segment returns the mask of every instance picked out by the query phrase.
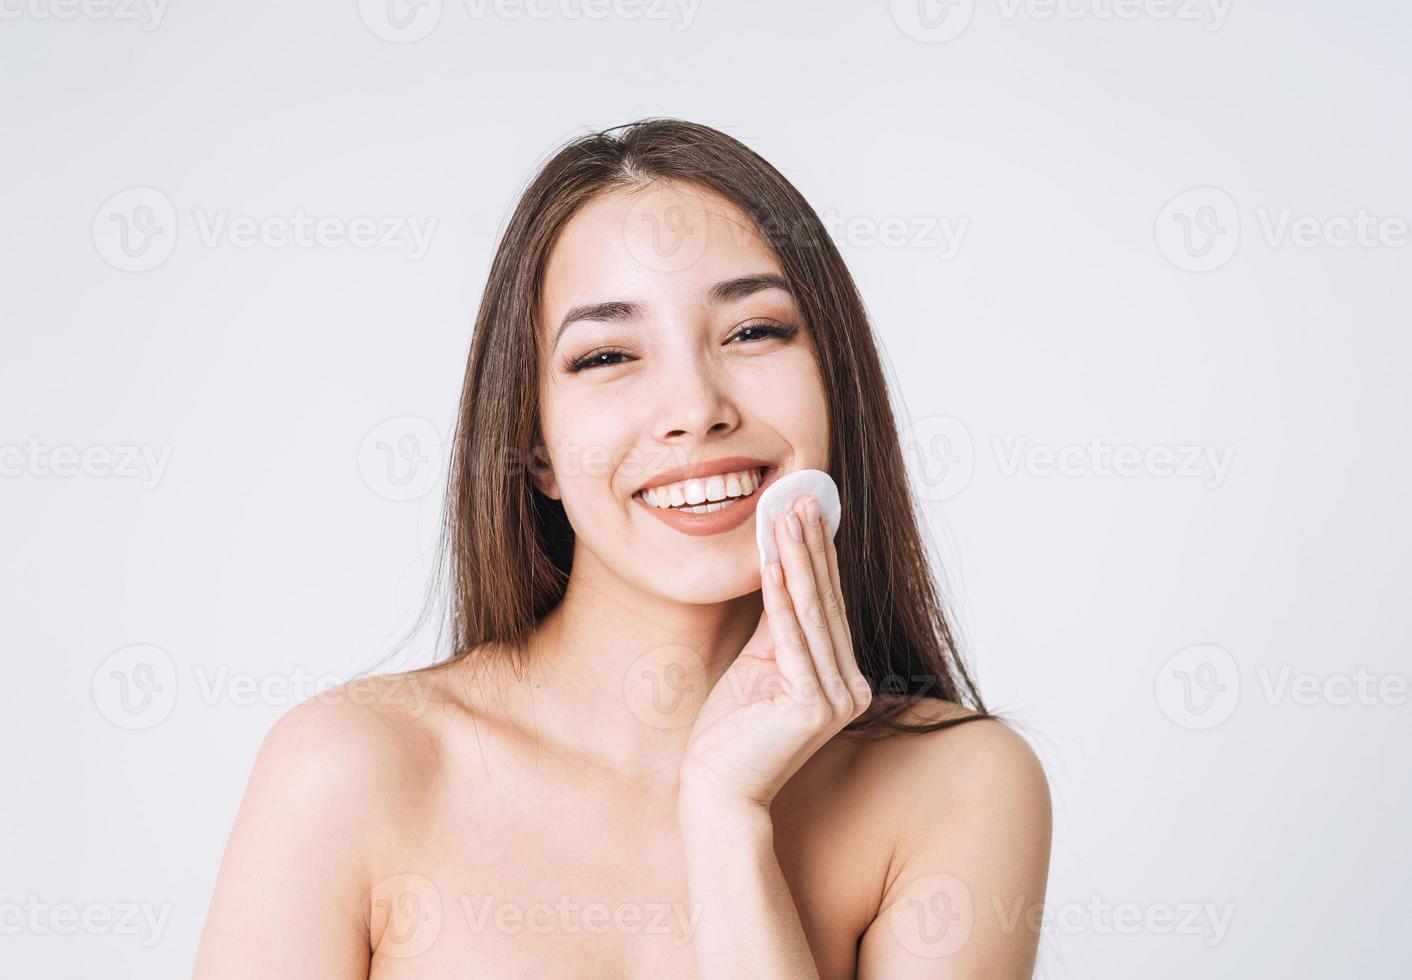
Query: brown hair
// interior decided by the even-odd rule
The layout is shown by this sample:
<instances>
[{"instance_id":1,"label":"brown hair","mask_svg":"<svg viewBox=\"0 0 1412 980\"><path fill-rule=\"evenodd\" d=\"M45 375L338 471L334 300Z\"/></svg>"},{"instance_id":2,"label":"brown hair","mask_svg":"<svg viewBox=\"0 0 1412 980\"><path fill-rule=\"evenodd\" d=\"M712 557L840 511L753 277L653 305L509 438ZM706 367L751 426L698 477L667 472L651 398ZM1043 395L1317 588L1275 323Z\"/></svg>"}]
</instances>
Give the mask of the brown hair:
<instances>
[{"instance_id":1,"label":"brown hair","mask_svg":"<svg viewBox=\"0 0 1412 980\"><path fill-rule=\"evenodd\" d=\"M772 247L812 335L828 403L830 469L845 512L836 540L842 586L859 667L880 696L847 730L858 731L882 724L892 731L919 733L989 716L961 658L924 550L878 350L856 284L812 207L774 167L739 141L707 126L672 119L652 118L574 138L551 156L525 188L496 249L475 324L451 454L439 581L449 576L451 654L443 663L455 662L479 648L507 650L518 665L534 627L565 595L575 540L561 503L539 493L529 475L539 446L539 344L535 324L544 262L559 231L590 198L605 191L670 179L713 190L745 212ZM977 713L915 726L898 718L917 698L943 698Z\"/></svg>"}]
</instances>

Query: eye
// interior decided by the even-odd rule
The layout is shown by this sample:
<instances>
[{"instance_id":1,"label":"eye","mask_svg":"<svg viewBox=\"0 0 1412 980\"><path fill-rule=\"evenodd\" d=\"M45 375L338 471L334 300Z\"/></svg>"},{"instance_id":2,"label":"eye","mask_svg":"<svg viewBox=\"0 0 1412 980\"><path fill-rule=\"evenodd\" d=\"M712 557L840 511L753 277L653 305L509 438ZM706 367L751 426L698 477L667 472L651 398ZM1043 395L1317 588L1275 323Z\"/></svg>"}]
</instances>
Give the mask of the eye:
<instances>
[{"instance_id":1,"label":"eye","mask_svg":"<svg viewBox=\"0 0 1412 980\"><path fill-rule=\"evenodd\" d=\"M576 373L585 369L600 366L607 366L621 362L614 360L607 360L607 358L628 357L627 352L617 349L605 348L596 350L579 358L566 361L564 365L565 370L571 373Z\"/></svg>"},{"instance_id":2,"label":"eye","mask_svg":"<svg viewBox=\"0 0 1412 980\"><path fill-rule=\"evenodd\" d=\"M747 339L759 340L774 337L782 339L788 339L794 336L798 330L797 325L781 325L764 323L750 324L743 327L733 335L732 339L744 338L746 334L752 334L756 336Z\"/></svg>"}]
</instances>

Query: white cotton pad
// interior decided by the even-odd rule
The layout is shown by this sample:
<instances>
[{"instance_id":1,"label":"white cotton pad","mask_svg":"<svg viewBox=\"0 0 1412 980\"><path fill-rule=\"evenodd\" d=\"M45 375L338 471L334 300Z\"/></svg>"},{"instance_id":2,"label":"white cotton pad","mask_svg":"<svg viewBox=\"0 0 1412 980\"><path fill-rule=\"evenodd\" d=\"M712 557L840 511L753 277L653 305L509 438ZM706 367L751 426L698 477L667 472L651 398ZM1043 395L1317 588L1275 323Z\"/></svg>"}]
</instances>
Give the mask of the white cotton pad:
<instances>
[{"instance_id":1,"label":"white cotton pad","mask_svg":"<svg viewBox=\"0 0 1412 980\"><path fill-rule=\"evenodd\" d=\"M813 495L818 499L821 519L827 522L828 533L831 539L836 536L841 514L840 501L837 486L827 473L812 468L786 474L778 478L766 488L757 503L755 513L757 546L761 555L761 567L779 558L774 536L774 522L781 515L787 512L800 496Z\"/></svg>"}]
</instances>

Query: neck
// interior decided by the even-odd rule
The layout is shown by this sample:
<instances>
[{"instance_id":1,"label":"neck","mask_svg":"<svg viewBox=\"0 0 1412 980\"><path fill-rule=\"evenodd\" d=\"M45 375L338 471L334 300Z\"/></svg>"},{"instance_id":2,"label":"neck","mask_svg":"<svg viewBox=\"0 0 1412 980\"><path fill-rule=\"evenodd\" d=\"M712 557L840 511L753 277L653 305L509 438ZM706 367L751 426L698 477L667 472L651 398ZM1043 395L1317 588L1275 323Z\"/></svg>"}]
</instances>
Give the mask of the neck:
<instances>
[{"instance_id":1,"label":"neck","mask_svg":"<svg viewBox=\"0 0 1412 980\"><path fill-rule=\"evenodd\" d=\"M753 634L761 617L762 599L758 590L720 603L690 604L645 591L615 575L582 548L577 551L564 599L536 628L527 651L529 667L524 680L514 682L516 704L526 731L580 759L596 764L626 779L666 787L674 784L698 708Z\"/></svg>"}]
</instances>

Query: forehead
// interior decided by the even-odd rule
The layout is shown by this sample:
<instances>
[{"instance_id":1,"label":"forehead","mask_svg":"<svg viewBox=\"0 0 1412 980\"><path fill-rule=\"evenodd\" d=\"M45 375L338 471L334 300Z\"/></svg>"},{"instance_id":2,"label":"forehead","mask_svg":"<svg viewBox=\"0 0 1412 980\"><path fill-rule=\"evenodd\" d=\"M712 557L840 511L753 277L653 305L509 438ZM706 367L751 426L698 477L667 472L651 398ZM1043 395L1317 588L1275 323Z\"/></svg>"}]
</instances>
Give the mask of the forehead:
<instances>
[{"instance_id":1,"label":"forehead","mask_svg":"<svg viewBox=\"0 0 1412 980\"><path fill-rule=\"evenodd\" d=\"M647 303L704 296L711 285L734 276L781 271L773 252L746 215L729 200L705 188L681 182L661 181L639 188L616 190L598 195L581 207L562 229L546 261L542 285L543 311L549 320L572 305L590 300L637 299Z\"/></svg>"}]
</instances>

